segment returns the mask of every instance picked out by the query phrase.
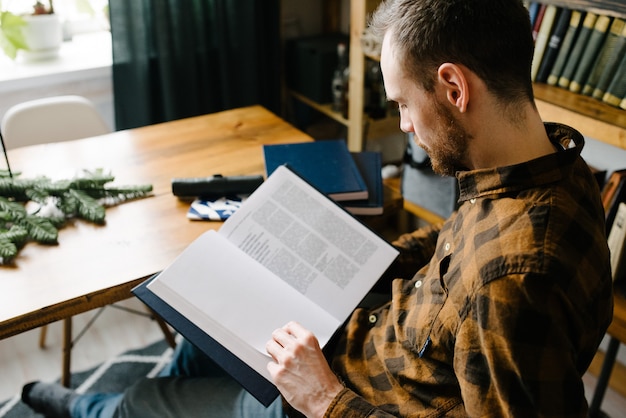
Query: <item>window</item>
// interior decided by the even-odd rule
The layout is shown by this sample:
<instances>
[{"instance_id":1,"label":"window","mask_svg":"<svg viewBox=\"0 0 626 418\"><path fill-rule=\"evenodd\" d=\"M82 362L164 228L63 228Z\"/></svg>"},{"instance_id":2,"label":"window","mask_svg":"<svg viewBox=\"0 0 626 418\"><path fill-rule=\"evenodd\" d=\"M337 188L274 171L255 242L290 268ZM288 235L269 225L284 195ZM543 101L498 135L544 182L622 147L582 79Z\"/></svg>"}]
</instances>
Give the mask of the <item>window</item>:
<instances>
[{"instance_id":1,"label":"window","mask_svg":"<svg viewBox=\"0 0 626 418\"><path fill-rule=\"evenodd\" d=\"M64 36L67 41L75 35L88 32L109 31L110 29L108 17L108 0L53 0L54 10L61 18L64 26ZM3 8L17 14L28 14L33 12L34 6L36 0L29 1L23 0L2 0ZM49 0L39 0L45 7L49 7Z\"/></svg>"}]
</instances>

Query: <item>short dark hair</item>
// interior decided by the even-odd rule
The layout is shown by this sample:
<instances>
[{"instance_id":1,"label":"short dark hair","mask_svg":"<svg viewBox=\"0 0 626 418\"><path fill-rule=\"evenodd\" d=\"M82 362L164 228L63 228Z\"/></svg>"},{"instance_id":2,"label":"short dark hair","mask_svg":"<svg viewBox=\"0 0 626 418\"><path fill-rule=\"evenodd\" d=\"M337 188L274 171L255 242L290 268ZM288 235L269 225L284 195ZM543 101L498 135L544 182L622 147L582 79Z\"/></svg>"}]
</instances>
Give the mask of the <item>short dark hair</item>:
<instances>
[{"instance_id":1,"label":"short dark hair","mask_svg":"<svg viewBox=\"0 0 626 418\"><path fill-rule=\"evenodd\" d=\"M380 38L387 32L391 32L391 41L397 48L398 58L403 64L403 70L415 78L428 91L432 91L437 69L444 61L464 65L478 75L495 96L506 102L513 101L534 100L530 73L534 47L528 11L520 0L387 0L381 4L369 21L370 30Z\"/></svg>"}]
</instances>

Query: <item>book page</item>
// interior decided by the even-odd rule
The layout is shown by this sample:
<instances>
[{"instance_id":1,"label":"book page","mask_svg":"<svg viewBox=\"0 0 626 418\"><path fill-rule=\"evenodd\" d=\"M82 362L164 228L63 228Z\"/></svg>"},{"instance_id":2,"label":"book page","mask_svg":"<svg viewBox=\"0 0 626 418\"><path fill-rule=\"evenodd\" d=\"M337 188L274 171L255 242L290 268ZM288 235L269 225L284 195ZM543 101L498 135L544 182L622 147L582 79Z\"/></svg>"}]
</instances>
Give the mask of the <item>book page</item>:
<instances>
[{"instance_id":1,"label":"book page","mask_svg":"<svg viewBox=\"0 0 626 418\"><path fill-rule=\"evenodd\" d=\"M245 255L226 239L211 229L195 241L166 269L149 284L148 288L175 309L240 358L261 364L263 371L270 358L266 353L265 345L274 330L294 319L315 333L323 346L342 322L333 317L253 260ZM260 358L255 354L250 354L249 345L265 356Z\"/></svg>"},{"instance_id":2,"label":"book page","mask_svg":"<svg viewBox=\"0 0 626 418\"><path fill-rule=\"evenodd\" d=\"M332 201L320 193L285 166L280 166L272 174L248 199L244 205L224 223L219 232L240 249L281 278L294 289L343 322L378 279L397 255L397 250L387 243Z\"/></svg>"}]
</instances>

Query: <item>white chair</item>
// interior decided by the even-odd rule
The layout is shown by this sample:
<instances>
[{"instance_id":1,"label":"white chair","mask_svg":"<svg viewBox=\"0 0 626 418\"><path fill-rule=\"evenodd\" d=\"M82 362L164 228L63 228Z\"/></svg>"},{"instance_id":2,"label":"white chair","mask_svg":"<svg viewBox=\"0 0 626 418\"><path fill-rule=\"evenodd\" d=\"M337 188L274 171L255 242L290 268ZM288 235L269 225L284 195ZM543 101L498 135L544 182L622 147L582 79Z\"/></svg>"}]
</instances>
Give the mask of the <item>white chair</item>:
<instances>
[{"instance_id":1,"label":"white chair","mask_svg":"<svg viewBox=\"0 0 626 418\"><path fill-rule=\"evenodd\" d=\"M110 133L111 130L91 101L83 97L74 95L66 95L32 100L15 105L5 113L0 127L7 150L24 146L31 145L71 140Z\"/></svg>"},{"instance_id":2,"label":"white chair","mask_svg":"<svg viewBox=\"0 0 626 418\"><path fill-rule=\"evenodd\" d=\"M10 108L3 117L0 127L6 149L8 150L19 147L78 139L110 133L111 129L107 125L92 102L83 97L74 95L66 95L33 100L21 103ZM61 381L65 386L69 386L71 354L71 349L75 342L72 338L72 324L71 317L64 319L63 354L63 360ZM162 330L167 341L173 347L175 343L173 336L161 318L149 312L148 314L155 319ZM45 342L47 328L44 324L41 328L39 343L41 348L45 348ZM100 312L85 326L88 327L96 319ZM84 330L78 334L77 339L82 336ZM146 313L131 311L140 314Z\"/></svg>"}]
</instances>

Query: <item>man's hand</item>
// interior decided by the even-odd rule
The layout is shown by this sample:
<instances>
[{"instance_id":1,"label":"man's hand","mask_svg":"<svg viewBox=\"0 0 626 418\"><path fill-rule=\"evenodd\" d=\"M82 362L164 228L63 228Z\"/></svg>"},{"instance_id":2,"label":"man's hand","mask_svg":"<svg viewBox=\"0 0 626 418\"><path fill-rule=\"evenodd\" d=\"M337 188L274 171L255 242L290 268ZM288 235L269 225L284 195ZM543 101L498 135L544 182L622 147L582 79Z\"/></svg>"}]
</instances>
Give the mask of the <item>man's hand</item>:
<instances>
[{"instance_id":1,"label":"man's hand","mask_svg":"<svg viewBox=\"0 0 626 418\"><path fill-rule=\"evenodd\" d=\"M311 332L294 321L272 332L272 338L266 345L267 351L275 361L268 363L267 367L276 385L288 403L308 417L322 417L335 396L344 388L330 368L319 346L318 340Z\"/></svg>"}]
</instances>

